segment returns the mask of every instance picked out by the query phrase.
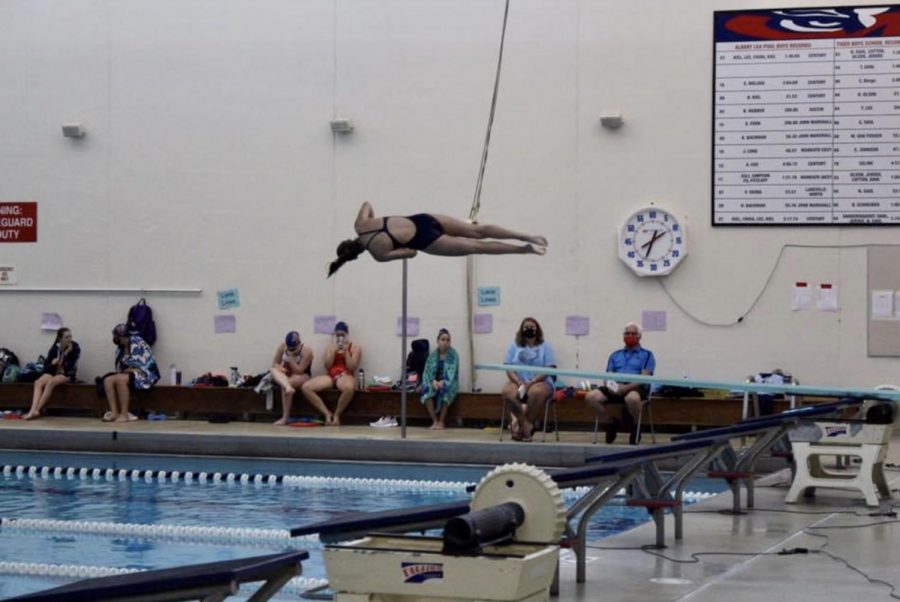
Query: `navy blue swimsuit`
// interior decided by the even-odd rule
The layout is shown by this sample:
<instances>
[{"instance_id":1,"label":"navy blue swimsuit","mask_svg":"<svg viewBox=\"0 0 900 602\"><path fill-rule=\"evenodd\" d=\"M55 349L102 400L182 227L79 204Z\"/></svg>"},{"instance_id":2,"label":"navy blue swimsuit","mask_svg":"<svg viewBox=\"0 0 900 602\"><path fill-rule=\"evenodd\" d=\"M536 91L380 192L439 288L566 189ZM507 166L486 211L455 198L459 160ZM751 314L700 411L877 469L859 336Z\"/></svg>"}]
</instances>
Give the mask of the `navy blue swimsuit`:
<instances>
[{"instance_id":1,"label":"navy blue swimsuit","mask_svg":"<svg viewBox=\"0 0 900 602\"><path fill-rule=\"evenodd\" d=\"M405 217L414 224L416 231L413 237L406 243L402 243L388 230L387 225L388 217L382 218L382 225L380 229L363 232L359 234L361 236L369 234L375 234L369 240L366 245L367 251L370 244L377 234L383 232L390 238L394 250L404 248L416 250L424 250L440 237L444 234L443 228L438 220L429 214L422 213Z\"/></svg>"}]
</instances>

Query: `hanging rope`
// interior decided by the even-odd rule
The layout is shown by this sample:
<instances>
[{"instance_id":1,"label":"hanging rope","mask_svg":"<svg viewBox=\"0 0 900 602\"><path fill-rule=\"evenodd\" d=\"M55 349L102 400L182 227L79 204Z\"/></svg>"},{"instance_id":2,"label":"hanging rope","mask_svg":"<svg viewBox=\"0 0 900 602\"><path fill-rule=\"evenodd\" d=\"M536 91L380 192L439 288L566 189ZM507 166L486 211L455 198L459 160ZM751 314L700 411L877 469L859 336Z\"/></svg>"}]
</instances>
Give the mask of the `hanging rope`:
<instances>
[{"instance_id":1,"label":"hanging rope","mask_svg":"<svg viewBox=\"0 0 900 602\"><path fill-rule=\"evenodd\" d=\"M493 124L496 110L505 41L510 1L506 0L504 10L499 51L495 79L481 161L472 204L469 215L469 220L475 222L481 207L481 194L486 167ZM476 381L473 328L473 320L474 310L472 301L474 292L474 256L469 255L466 262L466 274L467 314L469 334L469 360L472 389L476 391Z\"/></svg>"},{"instance_id":2,"label":"hanging rope","mask_svg":"<svg viewBox=\"0 0 900 602\"><path fill-rule=\"evenodd\" d=\"M469 216L469 220L476 221L480 208L480 201L484 176L486 168L493 123L495 115L499 89L500 78L503 56L509 9L509 0L506 0L503 19L499 52L492 98L479 172L476 183L473 201Z\"/></svg>"}]
</instances>

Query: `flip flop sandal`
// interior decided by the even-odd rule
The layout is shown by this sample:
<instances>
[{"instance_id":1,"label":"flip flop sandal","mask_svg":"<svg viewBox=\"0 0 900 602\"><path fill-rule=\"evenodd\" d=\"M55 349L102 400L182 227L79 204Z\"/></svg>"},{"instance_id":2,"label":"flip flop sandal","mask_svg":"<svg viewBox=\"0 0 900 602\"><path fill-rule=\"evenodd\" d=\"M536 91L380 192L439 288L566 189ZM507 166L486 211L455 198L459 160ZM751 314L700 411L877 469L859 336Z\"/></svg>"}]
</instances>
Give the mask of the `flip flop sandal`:
<instances>
[{"instance_id":1,"label":"flip flop sandal","mask_svg":"<svg viewBox=\"0 0 900 602\"><path fill-rule=\"evenodd\" d=\"M116 419L111 411L107 411L103 416L102 419L101 417L102 422L112 422Z\"/></svg>"}]
</instances>

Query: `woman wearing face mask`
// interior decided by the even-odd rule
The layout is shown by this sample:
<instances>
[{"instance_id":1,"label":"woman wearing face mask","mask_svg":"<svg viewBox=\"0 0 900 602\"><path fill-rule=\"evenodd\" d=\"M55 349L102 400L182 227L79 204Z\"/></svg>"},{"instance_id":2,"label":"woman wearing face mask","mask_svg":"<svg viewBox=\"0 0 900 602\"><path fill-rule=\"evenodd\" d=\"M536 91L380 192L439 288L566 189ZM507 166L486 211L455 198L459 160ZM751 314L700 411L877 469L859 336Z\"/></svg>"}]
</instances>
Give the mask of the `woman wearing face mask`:
<instances>
[{"instance_id":1,"label":"woman wearing face mask","mask_svg":"<svg viewBox=\"0 0 900 602\"><path fill-rule=\"evenodd\" d=\"M60 384L76 382L77 363L80 356L80 347L72 338L71 330L67 328L61 328L57 330L56 338L45 359L43 373L34 384L32 405L28 413L23 416L26 421L39 418L55 387Z\"/></svg>"},{"instance_id":2,"label":"woman wearing face mask","mask_svg":"<svg viewBox=\"0 0 900 602\"><path fill-rule=\"evenodd\" d=\"M312 349L301 341L300 334L296 331L290 331L285 337L284 342L280 343L275 353L270 371L273 381L282 388L283 417L273 424L278 425L287 425L289 421L293 398L297 388L299 388L310 379L310 368L313 357Z\"/></svg>"},{"instance_id":3,"label":"woman wearing face mask","mask_svg":"<svg viewBox=\"0 0 900 602\"><path fill-rule=\"evenodd\" d=\"M424 368L423 377L424 389L420 400L426 407L433 422L430 428L436 430L444 429L446 416L450 406L456 398L458 391L458 374L459 360L457 352L451 346L451 339L449 331L441 328L437 338L437 348L429 354Z\"/></svg>"},{"instance_id":4,"label":"woman wearing face mask","mask_svg":"<svg viewBox=\"0 0 900 602\"><path fill-rule=\"evenodd\" d=\"M349 329L345 322L341 321L336 323L334 330L333 340L326 348L324 364L328 374L314 377L303 384L302 389L303 395L312 406L324 415L326 426L340 426L340 417L352 400L355 391L356 383L355 374L360 365L362 351L359 345L355 344L349 337ZM335 412L330 412L318 392L332 387L338 389L340 393Z\"/></svg>"},{"instance_id":5,"label":"woman wearing face mask","mask_svg":"<svg viewBox=\"0 0 900 602\"><path fill-rule=\"evenodd\" d=\"M543 374L537 374L527 370L527 366L546 367L556 367L555 355L549 344L544 341L543 332L537 320L528 316L521 323L514 343L509 346L504 363L511 365L522 365L525 369L507 372L508 381L503 387L501 395L504 403L510 412L510 431L513 439L519 441L531 441L534 421L541 417L547 402L554 392L553 377Z\"/></svg>"}]
</instances>

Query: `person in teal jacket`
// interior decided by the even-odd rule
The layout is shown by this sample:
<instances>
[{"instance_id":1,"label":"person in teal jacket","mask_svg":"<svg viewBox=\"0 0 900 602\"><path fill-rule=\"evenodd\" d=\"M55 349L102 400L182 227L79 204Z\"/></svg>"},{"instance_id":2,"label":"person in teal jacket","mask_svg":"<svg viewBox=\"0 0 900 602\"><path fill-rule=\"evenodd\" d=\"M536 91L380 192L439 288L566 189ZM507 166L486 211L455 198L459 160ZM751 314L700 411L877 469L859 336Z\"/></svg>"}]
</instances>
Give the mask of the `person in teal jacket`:
<instances>
[{"instance_id":1,"label":"person in teal jacket","mask_svg":"<svg viewBox=\"0 0 900 602\"><path fill-rule=\"evenodd\" d=\"M420 400L426 407L433 422L430 428L436 430L444 429L446 416L450 406L456 398L458 392L459 358L457 353L451 346L451 337L449 331L441 328L437 338L437 348L428 355L423 374L423 393Z\"/></svg>"}]
</instances>

